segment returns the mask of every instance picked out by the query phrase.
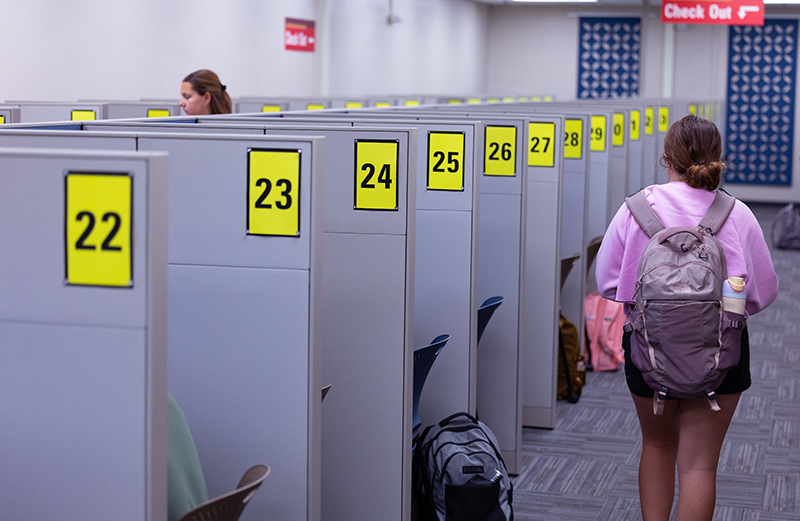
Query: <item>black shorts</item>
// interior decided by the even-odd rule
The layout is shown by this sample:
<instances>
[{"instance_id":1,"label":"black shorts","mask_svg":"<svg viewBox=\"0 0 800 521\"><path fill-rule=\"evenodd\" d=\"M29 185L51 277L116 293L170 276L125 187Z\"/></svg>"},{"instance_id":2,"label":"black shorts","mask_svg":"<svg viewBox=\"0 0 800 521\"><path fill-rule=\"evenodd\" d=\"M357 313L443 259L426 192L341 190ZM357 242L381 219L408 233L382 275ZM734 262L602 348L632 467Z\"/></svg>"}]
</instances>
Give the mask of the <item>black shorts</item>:
<instances>
[{"instance_id":1,"label":"black shorts","mask_svg":"<svg viewBox=\"0 0 800 521\"><path fill-rule=\"evenodd\" d=\"M738 365L730 369L722 382L715 392L719 394L731 394L743 392L751 386L749 337L746 325L742 332L741 341L741 356ZM633 363L631 359L630 337L632 332L625 332L623 336L623 346L625 357L625 362L624 366L627 384L632 394L641 397L650 398L654 397L654 390L648 386L639 370Z\"/></svg>"}]
</instances>

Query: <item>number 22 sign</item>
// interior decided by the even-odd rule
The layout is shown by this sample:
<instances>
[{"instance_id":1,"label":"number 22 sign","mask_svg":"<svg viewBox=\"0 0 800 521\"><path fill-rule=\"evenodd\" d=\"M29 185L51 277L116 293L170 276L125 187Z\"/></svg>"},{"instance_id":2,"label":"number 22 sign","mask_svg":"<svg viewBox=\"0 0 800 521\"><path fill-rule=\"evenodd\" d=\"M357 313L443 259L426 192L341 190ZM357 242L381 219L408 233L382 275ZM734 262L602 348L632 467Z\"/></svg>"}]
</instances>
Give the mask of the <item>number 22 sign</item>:
<instances>
[{"instance_id":1,"label":"number 22 sign","mask_svg":"<svg viewBox=\"0 0 800 521\"><path fill-rule=\"evenodd\" d=\"M71 285L133 287L132 260L132 177L126 173L102 173L68 172L65 177L65 283Z\"/></svg>"}]
</instances>

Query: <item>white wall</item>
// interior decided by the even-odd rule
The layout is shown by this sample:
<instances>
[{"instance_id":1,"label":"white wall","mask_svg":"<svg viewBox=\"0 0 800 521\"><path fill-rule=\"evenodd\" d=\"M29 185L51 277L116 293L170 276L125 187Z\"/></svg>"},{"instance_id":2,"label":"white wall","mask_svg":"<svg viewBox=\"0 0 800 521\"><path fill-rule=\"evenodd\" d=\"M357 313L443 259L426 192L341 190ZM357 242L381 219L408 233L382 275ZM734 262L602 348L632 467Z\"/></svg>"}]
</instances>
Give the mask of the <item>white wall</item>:
<instances>
[{"instance_id":1,"label":"white wall","mask_svg":"<svg viewBox=\"0 0 800 521\"><path fill-rule=\"evenodd\" d=\"M488 43L487 86L489 92L529 94L547 93L556 95L558 100L574 100L577 95L579 20L580 16L597 16L610 15L642 18L642 35L640 89L643 97L661 97L661 54L663 35L657 8L650 7L630 6L626 8L570 6L501 5L490 8Z\"/></svg>"},{"instance_id":2,"label":"white wall","mask_svg":"<svg viewBox=\"0 0 800 521\"><path fill-rule=\"evenodd\" d=\"M400 23L390 25L386 22L389 2L370 0L329 0L331 13L331 65L330 92L331 96L377 94L450 94L455 95L482 92L485 88L485 66L488 5L466 0L394 0L394 13L401 19Z\"/></svg>"},{"instance_id":3,"label":"white wall","mask_svg":"<svg viewBox=\"0 0 800 521\"><path fill-rule=\"evenodd\" d=\"M0 36L0 100L47 100L177 98L182 77L199 68L210 68L219 74L232 96L310 96L320 94L323 78L320 74L320 46L315 53L285 51L283 41L285 17L315 20L320 37L322 5L330 11L330 95L351 95L396 92L454 93L483 91L487 5L465 0L395 0L395 10L403 22L390 26L386 23L388 0L230 0L180 0L169 2L158 0L16 0L3 4L4 26Z\"/></svg>"},{"instance_id":4,"label":"white wall","mask_svg":"<svg viewBox=\"0 0 800 521\"><path fill-rule=\"evenodd\" d=\"M495 5L490 8L488 25L487 92L519 94L552 93L560 100L574 100L577 96L579 17L608 15L625 16L640 16L642 20L640 93L642 98L661 98L663 90L664 31L658 6L593 6L584 4L567 6ZM673 82L672 86L673 98L678 100L725 99L727 94L728 26L678 25L675 30ZM734 185L725 186L731 193L744 200L785 202L800 200L800 119L796 117L793 168L793 186L783 188ZM797 17L800 9L795 7L776 8L768 5L767 18L772 14ZM795 112L800 115L800 80L798 80L797 97Z\"/></svg>"}]
</instances>

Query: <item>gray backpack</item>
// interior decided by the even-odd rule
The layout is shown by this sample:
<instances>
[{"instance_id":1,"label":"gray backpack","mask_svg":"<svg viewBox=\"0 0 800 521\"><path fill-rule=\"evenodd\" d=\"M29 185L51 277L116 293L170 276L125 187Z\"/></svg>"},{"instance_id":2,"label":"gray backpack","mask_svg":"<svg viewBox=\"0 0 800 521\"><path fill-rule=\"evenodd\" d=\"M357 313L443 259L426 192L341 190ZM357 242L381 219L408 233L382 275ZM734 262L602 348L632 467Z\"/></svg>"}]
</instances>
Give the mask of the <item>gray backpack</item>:
<instances>
[{"instance_id":1,"label":"gray backpack","mask_svg":"<svg viewBox=\"0 0 800 521\"><path fill-rule=\"evenodd\" d=\"M646 383L654 390L654 414L661 414L666 397L691 398L707 397L713 410L719 410L714 391L719 386L728 370L739 363L741 335L745 322L745 316L722 310L722 286L727 276L726 260L722 247L714 234L723 224L733 207L736 199L719 189L711 206L697 227L665 227L647 202L641 191L626 199L631 214L650 239L639 264L634 298L636 307L627 320L624 331L630 331L631 358L635 366L641 371Z\"/></svg>"},{"instance_id":2,"label":"gray backpack","mask_svg":"<svg viewBox=\"0 0 800 521\"><path fill-rule=\"evenodd\" d=\"M513 521L512 500L512 486L495 436L486 425L467 413L457 413L429 427L423 433L414 454L414 484L417 521Z\"/></svg>"},{"instance_id":3,"label":"gray backpack","mask_svg":"<svg viewBox=\"0 0 800 521\"><path fill-rule=\"evenodd\" d=\"M800 249L800 214L794 204L790 203L778 212L773 221L771 234L773 246L783 249Z\"/></svg>"}]
</instances>

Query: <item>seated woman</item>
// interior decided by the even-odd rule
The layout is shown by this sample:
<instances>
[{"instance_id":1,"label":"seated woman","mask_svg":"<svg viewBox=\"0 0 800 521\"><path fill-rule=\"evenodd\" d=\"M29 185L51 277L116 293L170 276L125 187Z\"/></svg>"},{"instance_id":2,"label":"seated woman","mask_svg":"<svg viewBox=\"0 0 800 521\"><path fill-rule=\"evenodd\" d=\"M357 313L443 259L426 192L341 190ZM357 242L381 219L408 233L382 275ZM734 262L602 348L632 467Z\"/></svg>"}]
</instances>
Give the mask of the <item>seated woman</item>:
<instances>
[{"instance_id":1,"label":"seated woman","mask_svg":"<svg viewBox=\"0 0 800 521\"><path fill-rule=\"evenodd\" d=\"M175 521L194 508L208 500L208 493L202 469L193 439L184 415L172 395L168 394L168 521Z\"/></svg>"},{"instance_id":2,"label":"seated woman","mask_svg":"<svg viewBox=\"0 0 800 521\"><path fill-rule=\"evenodd\" d=\"M200 69L186 76L181 85L181 98L179 104L187 115L198 115L229 114L232 110L232 104L230 96L226 92L226 86L221 83L216 73L206 69Z\"/></svg>"}]
</instances>

